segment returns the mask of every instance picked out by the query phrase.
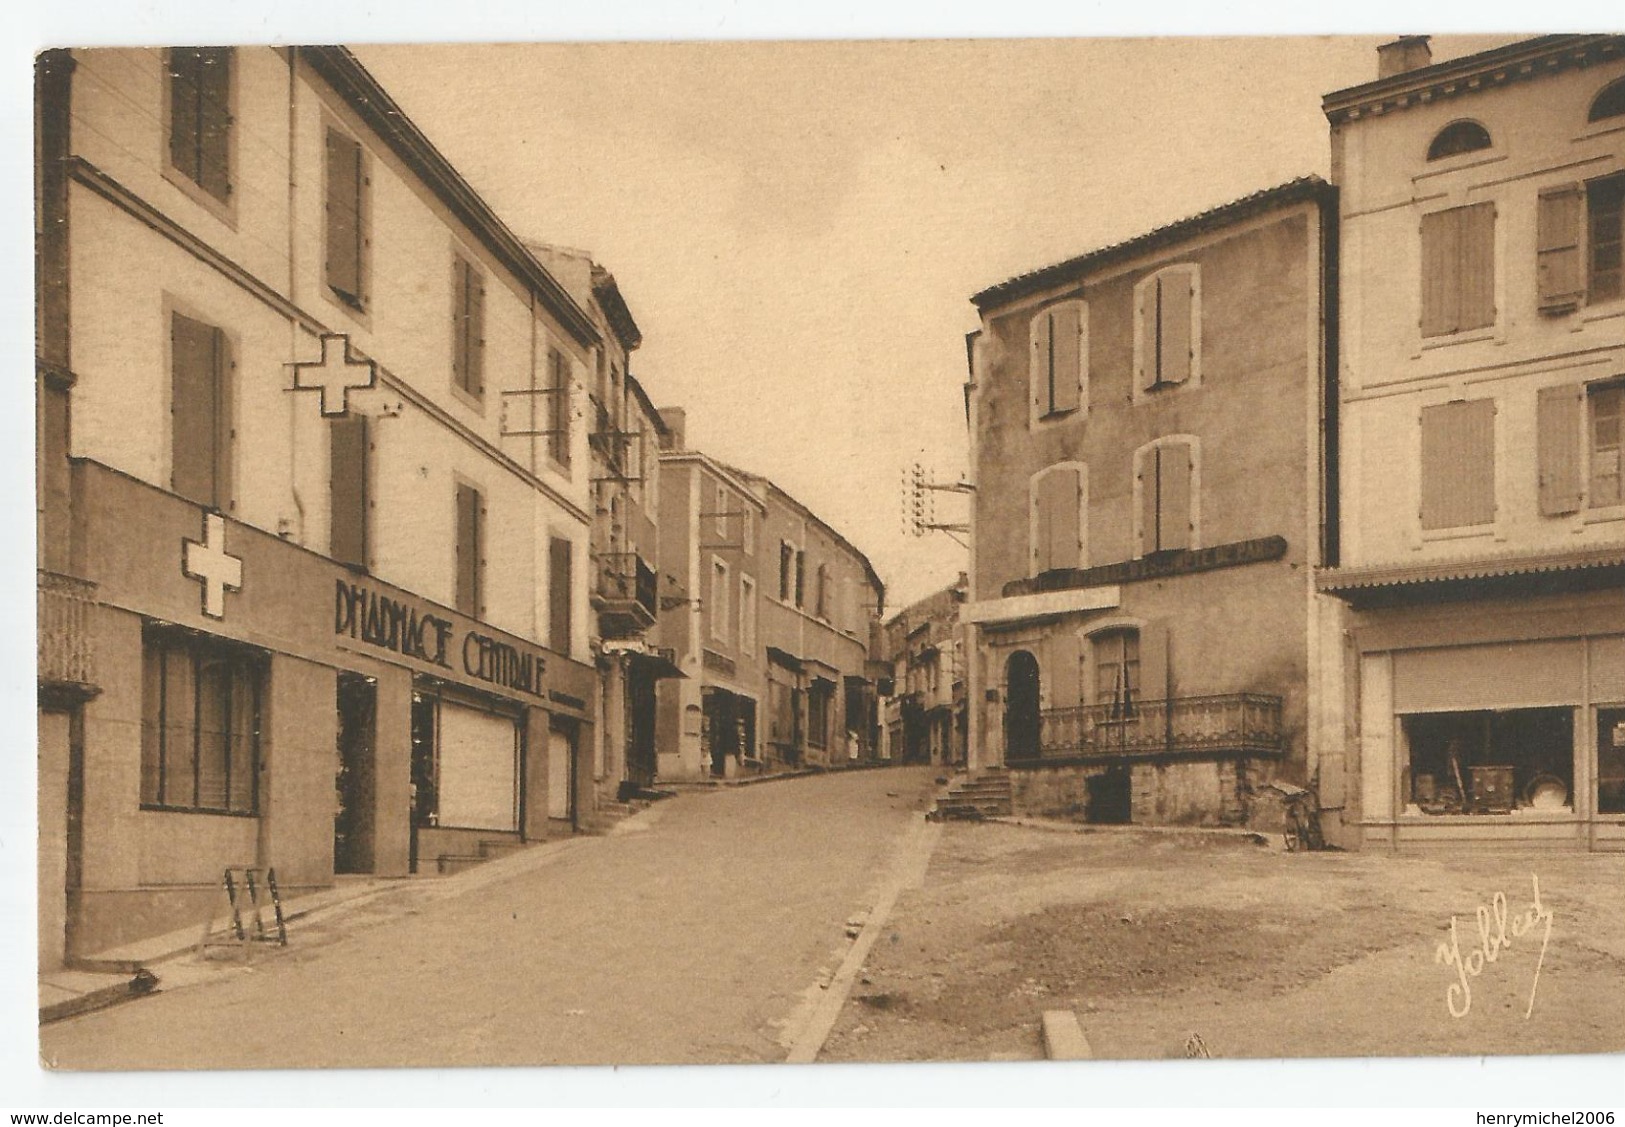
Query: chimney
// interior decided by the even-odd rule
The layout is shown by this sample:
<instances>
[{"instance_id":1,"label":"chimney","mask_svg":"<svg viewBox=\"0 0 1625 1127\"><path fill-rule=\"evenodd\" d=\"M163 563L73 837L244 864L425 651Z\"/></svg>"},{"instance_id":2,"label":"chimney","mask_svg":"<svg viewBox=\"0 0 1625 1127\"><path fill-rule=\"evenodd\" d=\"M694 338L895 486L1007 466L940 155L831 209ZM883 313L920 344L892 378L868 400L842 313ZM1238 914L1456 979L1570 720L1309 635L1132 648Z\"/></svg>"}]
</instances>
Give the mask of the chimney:
<instances>
[{"instance_id":1,"label":"chimney","mask_svg":"<svg viewBox=\"0 0 1625 1127\"><path fill-rule=\"evenodd\" d=\"M1402 37L1378 47L1378 80L1415 70L1430 65L1432 58L1428 35L1411 35Z\"/></svg>"},{"instance_id":2,"label":"chimney","mask_svg":"<svg viewBox=\"0 0 1625 1127\"><path fill-rule=\"evenodd\" d=\"M669 433L661 437L661 449L668 451L680 451L686 449L686 410L678 407L663 407L656 410Z\"/></svg>"}]
</instances>

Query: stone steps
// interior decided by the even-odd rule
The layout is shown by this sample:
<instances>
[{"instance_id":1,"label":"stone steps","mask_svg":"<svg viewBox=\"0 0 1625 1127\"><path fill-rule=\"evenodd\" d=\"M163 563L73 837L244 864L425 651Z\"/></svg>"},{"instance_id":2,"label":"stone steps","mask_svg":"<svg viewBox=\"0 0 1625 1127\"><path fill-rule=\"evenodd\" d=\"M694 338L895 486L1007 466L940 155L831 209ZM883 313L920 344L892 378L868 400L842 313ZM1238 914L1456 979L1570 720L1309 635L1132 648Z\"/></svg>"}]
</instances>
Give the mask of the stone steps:
<instances>
[{"instance_id":1,"label":"stone steps","mask_svg":"<svg viewBox=\"0 0 1625 1127\"><path fill-rule=\"evenodd\" d=\"M947 795L936 803L931 815L938 820L973 820L989 817L1010 816L1013 812L1009 774L1001 767L988 769L952 785Z\"/></svg>"}]
</instances>

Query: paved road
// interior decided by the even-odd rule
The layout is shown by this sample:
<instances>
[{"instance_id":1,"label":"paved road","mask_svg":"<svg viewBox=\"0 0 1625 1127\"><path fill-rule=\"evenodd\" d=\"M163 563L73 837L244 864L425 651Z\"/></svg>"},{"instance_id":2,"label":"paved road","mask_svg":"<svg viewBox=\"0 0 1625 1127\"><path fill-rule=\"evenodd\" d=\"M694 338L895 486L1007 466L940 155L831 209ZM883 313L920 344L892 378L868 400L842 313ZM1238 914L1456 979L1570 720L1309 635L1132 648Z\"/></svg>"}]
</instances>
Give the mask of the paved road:
<instances>
[{"instance_id":1,"label":"paved road","mask_svg":"<svg viewBox=\"0 0 1625 1127\"><path fill-rule=\"evenodd\" d=\"M248 969L226 966L203 972L208 981L44 1028L43 1059L62 1068L350 1067L575 1063L715 1063L785 1059L785 1024L837 964L848 945L846 920L867 908L910 824L928 804L933 773L911 768L854 772L679 796L651 809L646 830L549 846L501 863L513 872L502 881L473 880L492 867L441 882L423 881L292 930L289 950L264 956Z\"/></svg>"}]
</instances>

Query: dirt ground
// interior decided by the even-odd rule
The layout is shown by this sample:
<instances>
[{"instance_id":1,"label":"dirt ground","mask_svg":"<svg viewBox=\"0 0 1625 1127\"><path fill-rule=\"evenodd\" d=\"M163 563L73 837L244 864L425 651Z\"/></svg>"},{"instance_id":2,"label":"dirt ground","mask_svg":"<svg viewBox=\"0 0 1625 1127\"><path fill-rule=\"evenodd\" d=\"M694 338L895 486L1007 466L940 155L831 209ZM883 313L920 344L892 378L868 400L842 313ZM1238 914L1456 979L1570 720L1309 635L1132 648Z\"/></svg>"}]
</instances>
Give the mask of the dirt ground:
<instances>
[{"instance_id":1,"label":"dirt ground","mask_svg":"<svg viewBox=\"0 0 1625 1127\"><path fill-rule=\"evenodd\" d=\"M947 825L922 887L904 892L819 1059L839 1061L1039 1059L1043 1010L1074 1010L1098 1058L1144 1059L1206 1054L1231 1058L1569 1053L1625 1050L1625 856L1491 853L1427 857L1337 853L1291 854L1237 837L1115 829L1091 832L992 823ZM1457 949L1474 976L1439 958L1439 945L1451 942L1453 916ZM1483 905L1493 960L1483 960L1478 908ZM1533 914L1537 880L1540 906L1550 917L1550 938L1542 957L1546 920ZM1504 893L1507 945L1501 945L1496 893Z\"/></svg>"}]
</instances>

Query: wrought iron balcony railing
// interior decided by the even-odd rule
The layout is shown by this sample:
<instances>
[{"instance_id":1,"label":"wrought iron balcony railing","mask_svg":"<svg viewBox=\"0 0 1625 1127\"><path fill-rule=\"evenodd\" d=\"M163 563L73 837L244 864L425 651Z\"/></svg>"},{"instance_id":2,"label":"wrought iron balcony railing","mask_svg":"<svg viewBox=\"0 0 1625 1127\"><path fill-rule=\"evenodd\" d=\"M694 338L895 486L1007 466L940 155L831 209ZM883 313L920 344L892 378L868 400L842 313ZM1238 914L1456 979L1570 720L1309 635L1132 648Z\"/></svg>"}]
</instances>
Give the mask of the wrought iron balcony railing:
<instances>
[{"instance_id":1,"label":"wrought iron balcony railing","mask_svg":"<svg viewBox=\"0 0 1625 1127\"><path fill-rule=\"evenodd\" d=\"M1127 705L1102 704L1047 710L1040 713L1038 748L1020 748L1013 739L1007 757L1013 761L1154 756L1203 753L1278 754L1283 750L1282 699L1274 696L1244 693L1134 701Z\"/></svg>"},{"instance_id":2,"label":"wrought iron balcony railing","mask_svg":"<svg viewBox=\"0 0 1625 1127\"><path fill-rule=\"evenodd\" d=\"M609 613L629 614L644 620L636 625L646 626L654 622L658 609L658 588L655 570L637 552L607 552L595 556L596 576L594 592L603 610Z\"/></svg>"},{"instance_id":3,"label":"wrought iron balcony railing","mask_svg":"<svg viewBox=\"0 0 1625 1127\"><path fill-rule=\"evenodd\" d=\"M41 683L90 686L95 682L89 618L96 585L88 581L41 570L37 574L37 635L38 677Z\"/></svg>"}]
</instances>

